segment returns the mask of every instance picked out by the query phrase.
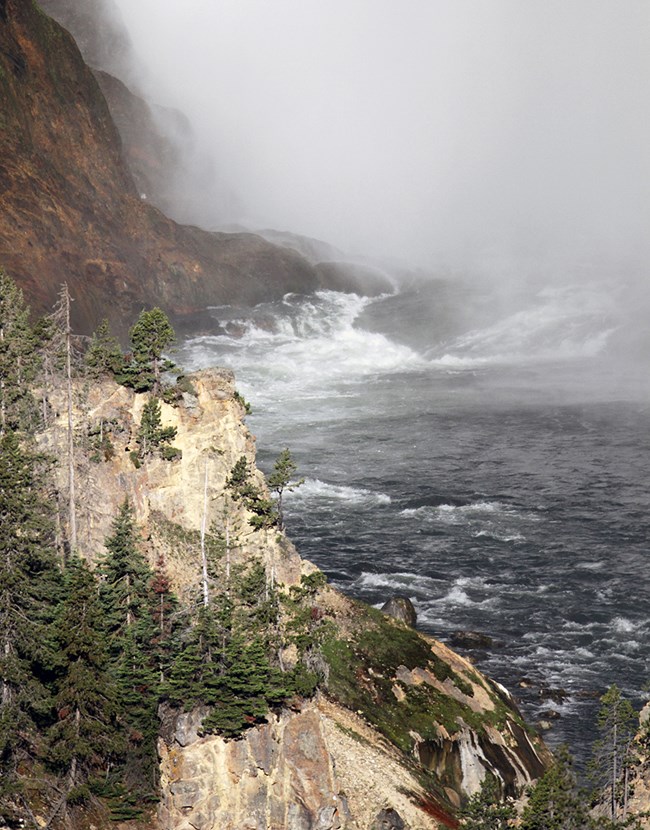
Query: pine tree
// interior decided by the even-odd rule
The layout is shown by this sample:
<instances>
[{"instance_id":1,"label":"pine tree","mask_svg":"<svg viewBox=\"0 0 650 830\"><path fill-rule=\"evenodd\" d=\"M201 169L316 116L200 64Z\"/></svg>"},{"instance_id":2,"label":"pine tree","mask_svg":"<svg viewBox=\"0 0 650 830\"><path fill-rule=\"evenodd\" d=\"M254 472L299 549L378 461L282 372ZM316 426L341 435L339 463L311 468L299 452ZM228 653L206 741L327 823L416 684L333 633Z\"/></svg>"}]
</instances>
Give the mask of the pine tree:
<instances>
[{"instance_id":1,"label":"pine tree","mask_svg":"<svg viewBox=\"0 0 650 830\"><path fill-rule=\"evenodd\" d=\"M620 689L614 683L601 698L601 706L598 716L598 729L601 736L594 746L594 754L590 767L591 777L606 795L609 816L614 823L620 818L625 819L627 815L627 805L630 787L630 771L636 759L634 738L638 727L638 715L631 704L622 694Z\"/></svg>"},{"instance_id":2,"label":"pine tree","mask_svg":"<svg viewBox=\"0 0 650 830\"><path fill-rule=\"evenodd\" d=\"M86 563L75 556L69 561L65 575L65 598L58 608L56 626L56 640L60 655L60 665L56 685L55 705L57 718L48 735L48 762L66 776L65 796L72 802L79 801L88 795L86 787L89 778L94 771L104 770L111 756L120 755L119 732L116 721L117 709L117 691L115 683L107 671L107 648L103 609L98 598L98 588L96 580Z\"/></svg>"},{"instance_id":3,"label":"pine tree","mask_svg":"<svg viewBox=\"0 0 650 830\"><path fill-rule=\"evenodd\" d=\"M102 581L101 596L108 637L109 664L116 681L120 722L125 730L127 742L122 768L123 782L132 790L145 794L151 792L156 783L155 744L158 730L157 707L159 696L159 668L152 646L156 635L154 597L150 589L153 574L138 545L134 513L126 499L113 522L112 533L106 541L107 554L101 565Z\"/></svg>"},{"instance_id":4,"label":"pine tree","mask_svg":"<svg viewBox=\"0 0 650 830\"><path fill-rule=\"evenodd\" d=\"M253 515L249 520L249 524L256 529L266 529L276 526L279 520L279 516L275 502L264 497L261 490L251 479L251 469L245 456L241 456L233 467L226 482L226 486L231 492L234 500L241 501L244 505Z\"/></svg>"},{"instance_id":5,"label":"pine tree","mask_svg":"<svg viewBox=\"0 0 650 830\"><path fill-rule=\"evenodd\" d=\"M177 625L178 601L171 587L171 582L167 574L164 557L162 553L158 556L153 577L150 583L150 590L153 595L153 602L151 608L155 633L152 640L153 653L159 672L159 683L164 683L167 674L173 658Z\"/></svg>"},{"instance_id":6,"label":"pine tree","mask_svg":"<svg viewBox=\"0 0 650 830\"><path fill-rule=\"evenodd\" d=\"M94 333L85 355L85 363L90 373L96 377L103 375L116 375L123 371L124 365L124 357L118 340L111 333L108 321L105 317Z\"/></svg>"},{"instance_id":7,"label":"pine tree","mask_svg":"<svg viewBox=\"0 0 650 830\"><path fill-rule=\"evenodd\" d=\"M201 726L204 732L216 731L232 738L264 719L269 709L283 702L290 694L290 678L271 664L270 629L277 613L277 598L265 598L265 571L261 563L256 563L235 581L230 595L224 592L213 598L208 607L201 606L194 626L186 633L185 642L176 655L165 688L165 696L173 703L187 707L199 703L209 707L210 711Z\"/></svg>"},{"instance_id":8,"label":"pine tree","mask_svg":"<svg viewBox=\"0 0 650 830\"><path fill-rule=\"evenodd\" d=\"M79 359L79 353L74 344L71 322L71 306L72 302L67 283L61 286L59 298L50 317L53 324L51 343L54 353L61 355L65 383L67 411L67 442L68 482L68 551L75 552L77 547L76 500L76 478L74 458L74 427L73 404L73 389L72 382L73 374Z\"/></svg>"},{"instance_id":9,"label":"pine tree","mask_svg":"<svg viewBox=\"0 0 650 830\"><path fill-rule=\"evenodd\" d=\"M231 636L232 622L232 606L228 600L221 598L207 608L201 604L198 611L195 624L188 628L171 665L168 681L164 685L165 696L172 702L187 707L199 703L209 705L215 703L215 691L219 686L219 679L224 670L224 653Z\"/></svg>"},{"instance_id":10,"label":"pine tree","mask_svg":"<svg viewBox=\"0 0 650 830\"><path fill-rule=\"evenodd\" d=\"M595 825L589 816L584 798L578 791L575 776L572 770L572 760L565 746L557 751L552 765L531 791L529 801L523 813L519 830L587 830Z\"/></svg>"},{"instance_id":11,"label":"pine tree","mask_svg":"<svg viewBox=\"0 0 650 830\"><path fill-rule=\"evenodd\" d=\"M156 449L172 441L176 436L176 427L162 427L161 408L159 398L151 397L143 406L140 424L137 435L137 440L139 447L139 457L144 458Z\"/></svg>"},{"instance_id":12,"label":"pine tree","mask_svg":"<svg viewBox=\"0 0 650 830\"><path fill-rule=\"evenodd\" d=\"M483 780L480 791L472 796L460 813L462 830L506 830L511 826L511 822L516 816L516 810L511 803L501 801L498 785L494 777L488 774Z\"/></svg>"},{"instance_id":13,"label":"pine tree","mask_svg":"<svg viewBox=\"0 0 650 830\"><path fill-rule=\"evenodd\" d=\"M40 497L38 485L38 459L22 448L16 435L9 430L0 439L0 791L14 788L18 783L17 768L20 761L33 756L38 740L37 725L49 713L50 701L45 682L53 657L50 635L52 608L57 599L60 583L60 574L52 544L52 530L49 507Z\"/></svg>"},{"instance_id":14,"label":"pine tree","mask_svg":"<svg viewBox=\"0 0 650 830\"><path fill-rule=\"evenodd\" d=\"M130 331L130 337L133 349L133 363L128 372L132 382L128 385L132 385L139 391L153 390L154 395L159 395L161 390L161 372L173 367L172 362L163 360L163 351L175 341L175 334L167 316L161 309L157 307L149 311L142 310L136 323Z\"/></svg>"},{"instance_id":15,"label":"pine tree","mask_svg":"<svg viewBox=\"0 0 650 830\"><path fill-rule=\"evenodd\" d=\"M294 461L288 448L285 448L280 454L275 462L273 471L268 478L268 484L270 489L277 494L276 509L278 517L278 525L281 530L284 529L283 498L284 491L291 492L304 483L304 478L293 481L292 480L297 470L297 466Z\"/></svg>"},{"instance_id":16,"label":"pine tree","mask_svg":"<svg viewBox=\"0 0 650 830\"><path fill-rule=\"evenodd\" d=\"M101 594L106 616L110 652L119 652L121 647L120 639L128 628L138 620L146 619L149 614L147 606L148 585L152 577L152 572L138 546L138 536L133 509L126 498L113 522L111 535L105 541L107 553L101 564L102 583Z\"/></svg>"},{"instance_id":17,"label":"pine tree","mask_svg":"<svg viewBox=\"0 0 650 830\"><path fill-rule=\"evenodd\" d=\"M36 407L29 386L36 376L39 366L35 336L29 324L29 309L25 304L22 291L17 287L13 280L0 268L0 435L9 430L16 430L30 425L34 421Z\"/></svg>"}]
</instances>

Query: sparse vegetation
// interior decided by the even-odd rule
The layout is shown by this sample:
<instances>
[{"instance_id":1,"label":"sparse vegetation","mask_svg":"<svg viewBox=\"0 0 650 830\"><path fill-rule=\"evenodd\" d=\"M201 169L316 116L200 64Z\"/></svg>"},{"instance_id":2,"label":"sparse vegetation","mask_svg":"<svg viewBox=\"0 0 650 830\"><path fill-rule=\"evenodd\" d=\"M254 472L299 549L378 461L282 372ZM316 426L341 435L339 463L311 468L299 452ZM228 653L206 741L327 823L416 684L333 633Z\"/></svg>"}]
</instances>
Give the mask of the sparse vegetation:
<instances>
[{"instance_id":1,"label":"sparse vegetation","mask_svg":"<svg viewBox=\"0 0 650 830\"><path fill-rule=\"evenodd\" d=\"M169 446L176 436L177 431L175 427L162 427L160 400L152 396L145 404L142 411L141 420L136 439L139 447L138 458L141 462L154 452L158 451L162 459L171 461L181 457L183 453L179 449Z\"/></svg>"},{"instance_id":2,"label":"sparse vegetation","mask_svg":"<svg viewBox=\"0 0 650 830\"><path fill-rule=\"evenodd\" d=\"M243 395L236 390L235 391L233 397L243 408L246 415L252 414L252 408L249 402L244 399Z\"/></svg>"}]
</instances>

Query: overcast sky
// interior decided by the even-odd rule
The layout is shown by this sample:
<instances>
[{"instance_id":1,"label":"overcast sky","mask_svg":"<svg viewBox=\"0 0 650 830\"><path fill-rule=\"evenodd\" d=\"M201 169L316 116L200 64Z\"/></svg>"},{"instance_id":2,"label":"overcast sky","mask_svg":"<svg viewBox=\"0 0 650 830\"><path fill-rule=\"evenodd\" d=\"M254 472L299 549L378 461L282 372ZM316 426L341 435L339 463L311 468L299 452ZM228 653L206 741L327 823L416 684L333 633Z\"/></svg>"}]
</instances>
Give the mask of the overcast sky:
<instances>
[{"instance_id":1,"label":"overcast sky","mask_svg":"<svg viewBox=\"0 0 650 830\"><path fill-rule=\"evenodd\" d=\"M267 0L117 0L140 57L149 69L149 92L157 101L181 108L192 120L202 145L214 158L221 183L208 224L218 220L293 231L326 239L352 252L391 257L437 269L443 265L474 270L538 267L564 272L593 261L630 269L647 261L650 215L650 2L641 0Z\"/></svg>"}]
</instances>

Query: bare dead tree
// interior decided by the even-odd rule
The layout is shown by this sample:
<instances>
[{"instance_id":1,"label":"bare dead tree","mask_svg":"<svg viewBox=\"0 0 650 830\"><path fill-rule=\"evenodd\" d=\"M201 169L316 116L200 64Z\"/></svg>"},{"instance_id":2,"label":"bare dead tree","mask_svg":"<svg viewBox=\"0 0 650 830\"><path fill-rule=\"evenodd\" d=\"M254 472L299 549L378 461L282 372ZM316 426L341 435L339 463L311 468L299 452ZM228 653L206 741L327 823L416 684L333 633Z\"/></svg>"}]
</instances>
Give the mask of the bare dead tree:
<instances>
[{"instance_id":1,"label":"bare dead tree","mask_svg":"<svg viewBox=\"0 0 650 830\"><path fill-rule=\"evenodd\" d=\"M204 490L203 509L200 538L202 570L203 605L207 608L209 603L208 568L206 549L206 530L208 499L208 461L207 458L205 463L204 484Z\"/></svg>"},{"instance_id":2,"label":"bare dead tree","mask_svg":"<svg viewBox=\"0 0 650 830\"><path fill-rule=\"evenodd\" d=\"M74 551L77 547L76 494L76 482L74 460L74 429L72 376L74 357L73 339L70 310L72 301L67 284L63 283L59 295L59 299L51 316L54 327L52 338L53 353L63 354L63 367L66 386L67 420L68 478L68 518L69 536L68 540L70 552Z\"/></svg>"}]
</instances>

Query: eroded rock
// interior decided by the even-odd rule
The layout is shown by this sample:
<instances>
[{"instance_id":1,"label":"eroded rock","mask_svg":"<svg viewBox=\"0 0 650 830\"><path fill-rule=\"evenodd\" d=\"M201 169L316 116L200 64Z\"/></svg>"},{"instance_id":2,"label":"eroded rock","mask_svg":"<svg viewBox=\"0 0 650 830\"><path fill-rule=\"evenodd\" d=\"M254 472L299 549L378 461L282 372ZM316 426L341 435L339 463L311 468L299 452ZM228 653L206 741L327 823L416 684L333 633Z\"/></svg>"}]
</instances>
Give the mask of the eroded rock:
<instances>
[{"instance_id":1,"label":"eroded rock","mask_svg":"<svg viewBox=\"0 0 650 830\"><path fill-rule=\"evenodd\" d=\"M402 622L410 627L415 628L417 621L417 614L412 602L409 598L401 596L396 596L391 598L382 606L381 611L385 614L394 618Z\"/></svg>"},{"instance_id":2,"label":"eroded rock","mask_svg":"<svg viewBox=\"0 0 650 830\"><path fill-rule=\"evenodd\" d=\"M450 643L454 648L477 649L491 649L494 645L494 641L492 637L482 632L458 630L453 633L450 638Z\"/></svg>"}]
</instances>

